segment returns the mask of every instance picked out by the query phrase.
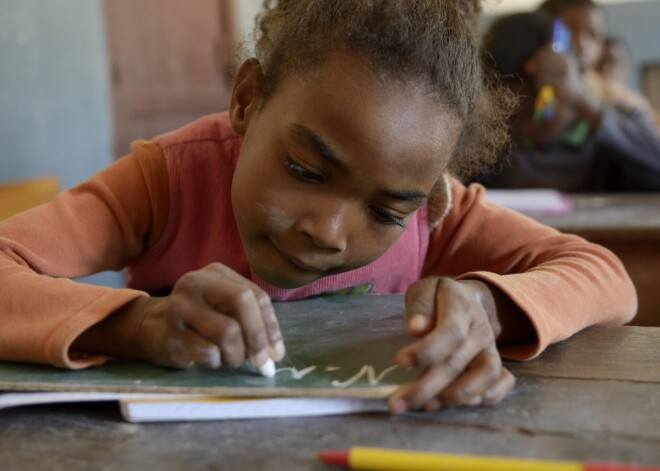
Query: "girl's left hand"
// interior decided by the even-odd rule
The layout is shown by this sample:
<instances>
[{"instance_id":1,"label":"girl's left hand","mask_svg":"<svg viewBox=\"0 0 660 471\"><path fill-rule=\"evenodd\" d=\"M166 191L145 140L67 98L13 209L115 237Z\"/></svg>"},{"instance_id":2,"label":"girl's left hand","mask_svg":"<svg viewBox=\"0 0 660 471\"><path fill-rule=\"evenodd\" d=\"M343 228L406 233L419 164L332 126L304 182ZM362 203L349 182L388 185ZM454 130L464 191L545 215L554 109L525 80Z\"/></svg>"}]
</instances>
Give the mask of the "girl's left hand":
<instances>
[{"instance_id":1,"label":"girl's left hand","mask_svg":"<svg viewBox=\"0 0 660 471\"><path fill-rule=\"evenodd\" d=\"M411 286L405 296L408 328L411 335L423 338L397 352L396 361L401 368L419 366L426 369L417 380L394 393L389 400L389 407L392 413L397 414L412 409L436 410L446 406L493 404L504 398L515 386L515 378L503 365L495 343L500 329L496 312L487 312L495 309L483 300L488 290L486 283L476 280L458 281L443 277L423 278Z\"/></svg>"}]
</instances>

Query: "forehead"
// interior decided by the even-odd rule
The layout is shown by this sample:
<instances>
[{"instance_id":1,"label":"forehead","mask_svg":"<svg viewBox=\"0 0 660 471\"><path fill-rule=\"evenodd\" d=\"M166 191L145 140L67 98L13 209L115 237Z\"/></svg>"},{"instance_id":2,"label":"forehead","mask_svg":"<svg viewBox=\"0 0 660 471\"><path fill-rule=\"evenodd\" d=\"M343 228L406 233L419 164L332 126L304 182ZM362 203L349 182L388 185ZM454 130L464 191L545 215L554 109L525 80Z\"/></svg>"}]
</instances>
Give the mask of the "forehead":
<instances>
[{"instance_id":1,"label":"forehead","mask_svg":"<svg viewBox=\"0 0 660 471\"><path fill-rule=\"evenodd\" d=\"M592 30L598 33L602 33L605 28L606 19L603 10L595 6L586 4L575 4L567 6L562 10L561 15L568 27L574 30Z\"/></svg>"},{"instance_id":2,"label":"forehead","mask_svg":"<svg viewBox=\"0 0 660 471\"><path fill-rule=\"evenodd\" d=\"M303 125L322 137L340 157L354 164L375 166L408 170L401 178L412 172L432 172L436 178L446 166L456 144L462 125L452 110L428 96L423 87L416 84L389 78L376 73L363 61L352 55L347 54L334 56L303 75L285 78L264 107L272 106L281 113L281 126Z\"/></svg>"}]
</instances>

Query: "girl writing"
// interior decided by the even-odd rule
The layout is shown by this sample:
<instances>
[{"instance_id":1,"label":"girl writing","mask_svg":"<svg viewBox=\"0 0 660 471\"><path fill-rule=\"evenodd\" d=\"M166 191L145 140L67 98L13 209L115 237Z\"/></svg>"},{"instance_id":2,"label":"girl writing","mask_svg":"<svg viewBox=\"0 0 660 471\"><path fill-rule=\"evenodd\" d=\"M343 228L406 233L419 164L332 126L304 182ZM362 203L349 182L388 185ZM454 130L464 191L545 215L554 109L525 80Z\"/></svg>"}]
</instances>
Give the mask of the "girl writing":
<instances>
[{"instance_id":1,"label":"girl writing","mask_svg":"<svg viewBox=\"0 0 660 471\"><path fill-rule=\"evenodd\" d=\"M399 366L422 365L424 374L390 398L391 412L496 403L512 389L515 379L502 365L500 354L517 359L532 358L550 344L594 323L622 323L633 317L636 306L635 292L620 262L609 251L484 201L482 186L465 187L449 175L472 170L504 133L496 121L484 126L482 83L475 44L463 11L452 0L286 0L281 0L261 17L256 57L245 61L236 75L228 112L209 116L150 141L134 142L131 154L50 203L11 218L0 225L0 359L48 363L73 369L97 365L112 357L131 358L182 369L196 362L207 367L236 366L249 359L256 365L285 357L285 346L271 301L293 300L355 286L374 293L406 293L407 326L415 340L396 355ZM68 280L91 272L128 267L128 288L118 289L85 285Z\"/></svg>"}]
</instances>

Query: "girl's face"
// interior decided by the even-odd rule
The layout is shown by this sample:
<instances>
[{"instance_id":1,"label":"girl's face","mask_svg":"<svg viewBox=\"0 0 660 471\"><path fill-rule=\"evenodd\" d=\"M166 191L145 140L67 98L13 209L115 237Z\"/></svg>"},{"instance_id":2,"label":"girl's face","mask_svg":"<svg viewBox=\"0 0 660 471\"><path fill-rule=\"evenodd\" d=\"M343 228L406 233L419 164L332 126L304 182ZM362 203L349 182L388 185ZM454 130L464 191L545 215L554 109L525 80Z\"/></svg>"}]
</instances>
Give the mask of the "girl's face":
<instances>
[{"instance_id":1,"label":"girl's face","mask_svg":"<svg viewBox=\"0 0 660 471\"><path fill-rule=\"evenodd\" d=\"M630 71L630 62L626 48L622 44L616 43L611 43L604 48L604 51L600 61L598 69L602 77L606 80L612 82L625 83Z\"/></svg>"},{"instance_id":2,"label":"girl's face","mask_svg":"<svg viewBox=\"0 0 660 471\"><path fill-rule=\"evenodd\" d=\"M581 71L585 71L594 68L602 53L603 40L606 26L606 19L605 14L600 8L589 5L578 5L566 6L561 13L562 19L571 32L571 37L573 48L578 59Z\"/></svg>"},{"instance_id":3,"label":"girl's face","mask_svg":"<svg viewBox=\"0 0 660 471\"><path fill-rule=\"evenodd\" d=\"M417 87L377 76L361 60L347 54L329 59L304 76L285 77L264 105L260 108L261 70L256 60L244 64L235 83L230 106L230 117L235 130L245 136L232 186L232 203L243 245L251 268L264 281L283 288L298 287L325 276L361 267L380 257L403 232L413 213L425 203L436 181L446 167L460 134L460 123L454 115L426 96Z\"/></svg>"}]
</instances>

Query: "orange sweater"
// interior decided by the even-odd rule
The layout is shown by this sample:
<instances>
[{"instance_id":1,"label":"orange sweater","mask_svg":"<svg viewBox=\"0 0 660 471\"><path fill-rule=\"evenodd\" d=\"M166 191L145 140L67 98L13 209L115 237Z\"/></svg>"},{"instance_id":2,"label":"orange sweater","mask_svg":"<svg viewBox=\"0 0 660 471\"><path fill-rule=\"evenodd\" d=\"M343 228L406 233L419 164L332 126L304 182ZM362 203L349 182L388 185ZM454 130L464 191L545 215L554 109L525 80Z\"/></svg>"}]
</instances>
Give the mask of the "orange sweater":
<instances>
[{"instance_id":1,"label":"orange sweater","mask_svg":"<svg viewBox=\"0 0 660 471\"><path fill-rule=\"evenodd\" d=\"M86 182L59 195L53 202L33 209L0 223L0 359L52 364L73 369L103 363L107 357L73 351L70 346L77 336L127 302L148 293L134 289L117 289L87 285L68 280L100 271L134 266L144 269L144 255L163 242L163 235L172 231L170 223L172 190L179 182L172 181L163 143L141 141L134 144L131 155L118 161ZM636 313L636 293L620 261L609 251L575 236L562 234L519 214L483 201L484 188L476 184L467 188L449 178L446 191L420 213L428 217L428 249L420 267L422 276L433 274L463 278L477 278L496 285L524 311L536 330L538 341L533 345L508 346L502 350L503 356L515 359L531 358L539 353L550 343L561 340L587 326L599 323L624 323ZM234 153L240 148L240 139L229 139L227 144Z\"/></svg>"}]
</instances>

